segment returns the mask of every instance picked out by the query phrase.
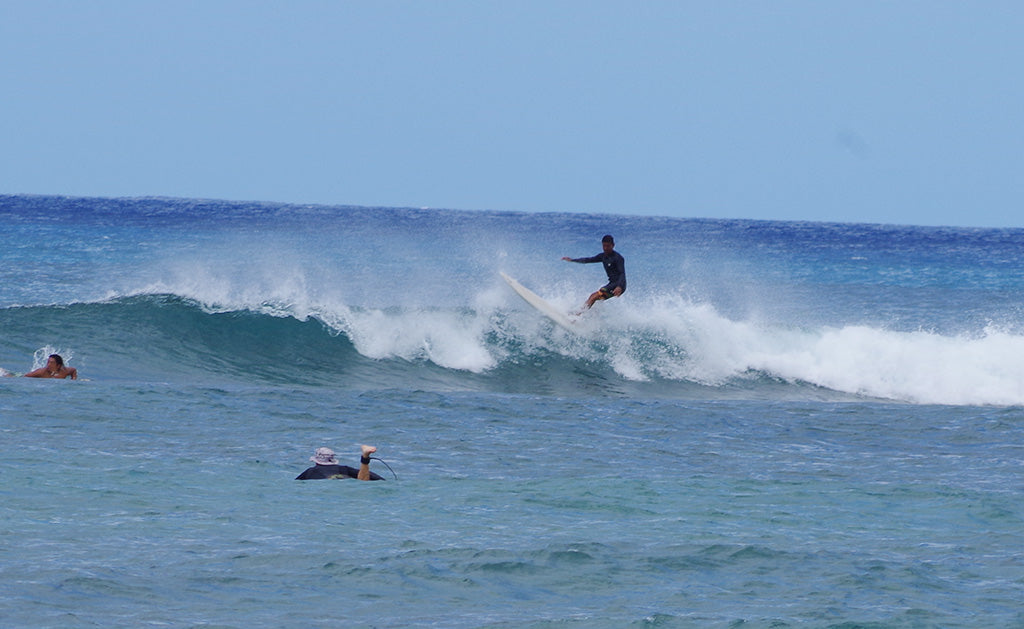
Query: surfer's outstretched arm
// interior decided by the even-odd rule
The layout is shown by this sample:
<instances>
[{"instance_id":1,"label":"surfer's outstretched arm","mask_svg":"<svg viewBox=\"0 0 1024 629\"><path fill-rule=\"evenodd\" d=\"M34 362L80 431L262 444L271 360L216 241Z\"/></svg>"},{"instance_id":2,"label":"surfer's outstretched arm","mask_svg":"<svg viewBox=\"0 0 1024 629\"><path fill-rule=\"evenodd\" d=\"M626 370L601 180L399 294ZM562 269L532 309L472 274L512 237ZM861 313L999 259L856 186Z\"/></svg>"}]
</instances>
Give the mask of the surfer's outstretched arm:
<instances>
[{"instance_id":1,"label":"surfer's outstretched arm","mask_svg":"<svg viewBox=\"0 0 1024 629\"><path fill-rule=\"evenodd\" d=\"M377 451L377 447L366 445L361 445L361 454L360 465L357 477L358 480L368 481L371 480L369 465L370 460L369 455Z\"/></svg>"}]
</instances>

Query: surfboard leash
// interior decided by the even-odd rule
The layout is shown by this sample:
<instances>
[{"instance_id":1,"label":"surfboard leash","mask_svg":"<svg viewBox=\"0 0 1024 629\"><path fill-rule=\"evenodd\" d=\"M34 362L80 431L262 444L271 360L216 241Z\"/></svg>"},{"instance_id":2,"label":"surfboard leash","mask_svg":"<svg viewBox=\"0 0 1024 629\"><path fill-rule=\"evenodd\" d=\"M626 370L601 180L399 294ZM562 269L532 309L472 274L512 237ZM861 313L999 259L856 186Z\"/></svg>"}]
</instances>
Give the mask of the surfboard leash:
<instances>
[{"instance_id":1,"label":"surfboard leash","mask_svg":"<svg viewBox=\"0 0 1024 629\"><path fill-rule=\"evenodd\" d=\"M381 462L383 464L391 471L394 476L394 479L397 480L397 475L391 467L382 459L378 457L374 456L370 456L369 459L373 460L377 460Z\"/></svg>"}]
</instances>

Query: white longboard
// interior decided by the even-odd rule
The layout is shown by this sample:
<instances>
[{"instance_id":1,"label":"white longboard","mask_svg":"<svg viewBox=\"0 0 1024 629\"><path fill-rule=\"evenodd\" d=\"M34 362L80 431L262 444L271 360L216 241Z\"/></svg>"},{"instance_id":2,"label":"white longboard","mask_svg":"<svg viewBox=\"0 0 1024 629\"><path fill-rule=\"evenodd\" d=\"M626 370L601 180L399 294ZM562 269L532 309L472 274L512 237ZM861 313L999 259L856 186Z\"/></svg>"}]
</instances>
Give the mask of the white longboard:
<instances>
[{"instance_id":1,"label":"white longboard","mask_svg":"<svg viewBox=\"0 0 1024 629\"><path fill-rule=\"evenodd\" d=\"M520 295L524 300L555 323L563 328L567 330L574 331L573 322L563 313L546 301L503 272L499 272L502 277L516 293Z\"/></svg>"}]
</instances>

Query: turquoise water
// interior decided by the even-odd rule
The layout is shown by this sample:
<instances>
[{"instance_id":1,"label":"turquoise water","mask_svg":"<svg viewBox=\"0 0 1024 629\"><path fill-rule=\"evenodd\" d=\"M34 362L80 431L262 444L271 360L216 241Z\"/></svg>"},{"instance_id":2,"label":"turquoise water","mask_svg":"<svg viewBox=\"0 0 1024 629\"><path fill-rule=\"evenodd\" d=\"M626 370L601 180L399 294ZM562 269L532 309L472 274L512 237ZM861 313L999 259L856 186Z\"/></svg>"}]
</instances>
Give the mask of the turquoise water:
<instances>
[{"instance_id":1,"label":"turquoise water","mask_svg":"<svg viewBox=\"0 0 1024 629\"><path fill-rule=\"evenodd\" d=\"M52 382L21 382L4 388L4 615L13 626L273 626L349 624L356 626L633 626L828 625L845 622L883 626L1013 626L1019 622L1022 453L1019 411L874 404L553 400L533 396L379 392L325 399L318 391L147 387L98 384L54 387ZM353 433L382 444L382 454L397 475L382 483L293 481L313 443L329 443L354 460ZM78 406L74 413L47 412L45 408Z\"/></svg>"},{"instance_id":2,"label":"turquoise water","mask_svg":"<svg viewBox=\"0 0 1024 629\"><path fill-rule=\"evenodd\" d=\"M251 626L624 627L1006 627L1023 626L1024 438L1017 306L1019 232L573 216L286 207L199 202L2 197L0 219L17 226L0 237L6 261L0 313L0 366L23 373L57 350L83 375L79 382L0 378L0 617L3 625L40 627ZM598 266L559 265L561 254L589 254L605 231L615 232L631 278L625 298L597 305L582 333L569 336L539 318L490 275L499 267L572 306L602 279ZM294 482L317 446L334 447L343 463L354 464L360 442L378 445L384 482Z\"/></svg>"}]
</instances>

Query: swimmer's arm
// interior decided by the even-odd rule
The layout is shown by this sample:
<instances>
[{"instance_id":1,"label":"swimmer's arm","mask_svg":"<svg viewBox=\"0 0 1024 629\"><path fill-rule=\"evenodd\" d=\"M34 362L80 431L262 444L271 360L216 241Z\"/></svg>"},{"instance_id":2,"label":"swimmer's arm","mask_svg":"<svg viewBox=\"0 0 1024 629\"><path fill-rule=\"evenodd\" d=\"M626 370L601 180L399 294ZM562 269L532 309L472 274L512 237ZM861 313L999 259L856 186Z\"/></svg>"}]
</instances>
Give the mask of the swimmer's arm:
<instances>
[{"instance_id":1,"label":"swimmer's arm","mask_svg":"<svg viewBox=\"0 0 1024 629\"><path fill-rule=\"evenodd\" d=\"M47 373L45 368L40 368L24 374L23 377L40 378L44 378L48 377L48 373Z\"/></svg>"}]
</instances>

